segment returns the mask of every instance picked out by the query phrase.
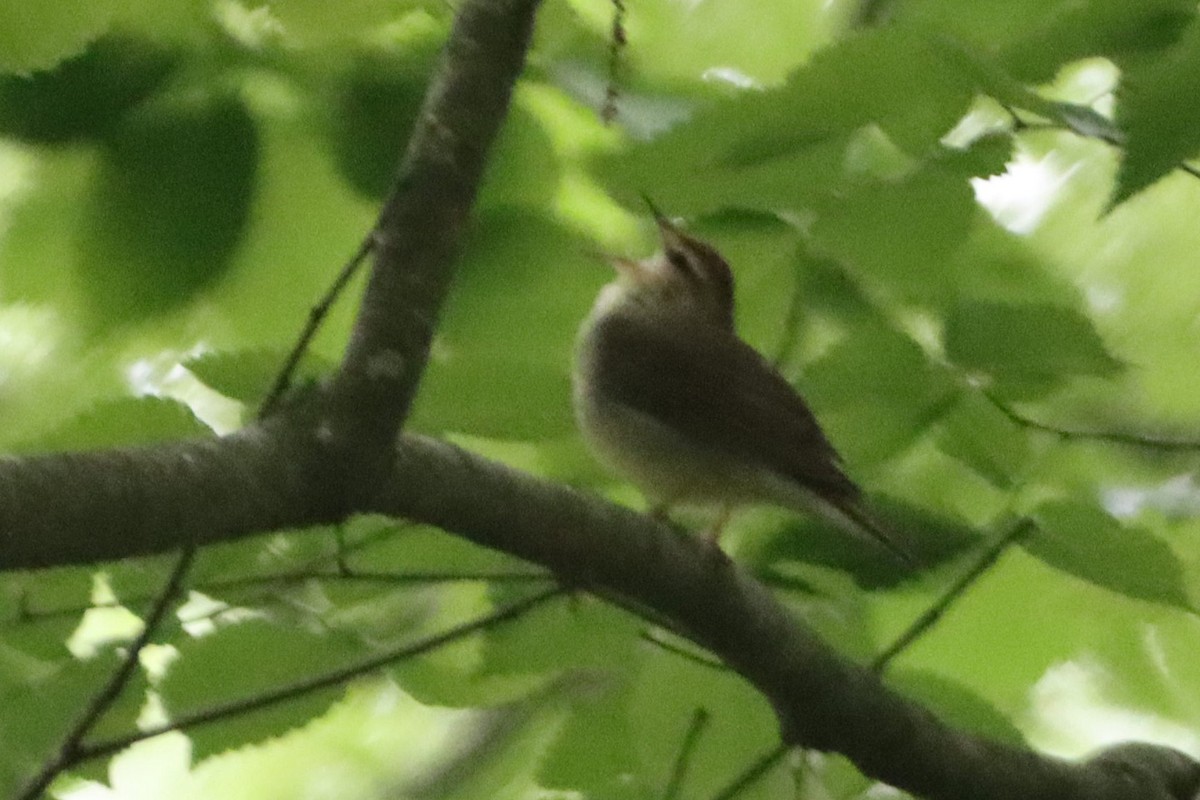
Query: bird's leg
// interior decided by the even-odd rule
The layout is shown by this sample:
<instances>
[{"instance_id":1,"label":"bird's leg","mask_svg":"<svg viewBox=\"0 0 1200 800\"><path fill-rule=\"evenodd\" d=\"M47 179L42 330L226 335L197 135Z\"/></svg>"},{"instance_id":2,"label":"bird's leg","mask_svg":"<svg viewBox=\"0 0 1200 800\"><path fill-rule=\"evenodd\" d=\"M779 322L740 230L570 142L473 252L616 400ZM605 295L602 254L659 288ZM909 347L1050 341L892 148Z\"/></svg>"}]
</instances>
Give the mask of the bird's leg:
<instances>
[{"instance_id":1,"label":"bird's leg","mask_svg":"<svg viewBox=\"0 0 1200 800\"><path fill-rule=\"evenodd\" d=\"M719 549L719 541L721 534L731 518L733 511L732 505L728 504L722 504L718 515L709 527L705 535L706 542L715 549Z\"/></svg>"}]
</instances>

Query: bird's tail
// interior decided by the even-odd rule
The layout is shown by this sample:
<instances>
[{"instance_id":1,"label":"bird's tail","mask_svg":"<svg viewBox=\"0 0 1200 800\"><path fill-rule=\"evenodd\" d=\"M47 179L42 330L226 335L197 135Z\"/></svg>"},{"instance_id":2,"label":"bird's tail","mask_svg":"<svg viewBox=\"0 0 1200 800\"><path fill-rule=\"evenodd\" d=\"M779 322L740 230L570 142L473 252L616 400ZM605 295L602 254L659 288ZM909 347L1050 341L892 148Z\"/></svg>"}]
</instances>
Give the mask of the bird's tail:
<instances>
[{"instance_id":1,"label":"bird's tail","mask_svg":"<svg viewBox=\"0 0 1200 800\"><path fill-rule=\"evenodd\" d=\"M896 542L896 537L861 507L856 501L851 500L837 505L837 510L849 520L863 533L879 544L908 569L915 570L920 566L918 561L905 549Z\"/></svg>"}]
</instances>

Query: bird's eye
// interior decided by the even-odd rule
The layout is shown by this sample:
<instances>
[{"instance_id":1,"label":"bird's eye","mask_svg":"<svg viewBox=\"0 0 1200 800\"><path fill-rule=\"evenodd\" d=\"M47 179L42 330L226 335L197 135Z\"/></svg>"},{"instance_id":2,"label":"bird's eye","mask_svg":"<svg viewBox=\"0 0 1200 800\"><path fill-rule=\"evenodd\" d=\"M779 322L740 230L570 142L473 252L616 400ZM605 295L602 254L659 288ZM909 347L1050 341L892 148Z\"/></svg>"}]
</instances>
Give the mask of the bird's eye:
<instances>
[{"instance_id":1,"label":"bird's eye","mask_svg":"<svg viewBox=\"0 0 1200 800\"><path fill-rule=\"evenodd\" d=\"M667 253L667 257L672 266L681 272L688 273L692 272L690 263L687 258L682 252L673 250Z\"/></svg>"}]
</instances>

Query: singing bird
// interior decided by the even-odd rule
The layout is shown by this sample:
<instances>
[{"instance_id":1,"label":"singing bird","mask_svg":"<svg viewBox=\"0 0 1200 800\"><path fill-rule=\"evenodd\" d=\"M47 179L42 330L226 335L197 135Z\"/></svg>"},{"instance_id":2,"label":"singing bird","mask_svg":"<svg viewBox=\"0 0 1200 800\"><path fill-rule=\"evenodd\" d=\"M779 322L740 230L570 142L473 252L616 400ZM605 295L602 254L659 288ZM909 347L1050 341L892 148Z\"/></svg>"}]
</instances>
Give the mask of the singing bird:
<instances>
[{"instance_id":1,"label":"singing bird","mask_svg":"<svg viewBox=\"0 0 1200 800\"><path fill-rule=\"evenodd\" d=\"M742 504L765 503L824 517L846 531L872 539L910 567L915 562L865 510L861 489L842 471L841 460L802 398L772 365L737 335L734 324L734 280L728 263L714 247L682 231L648 201L661 238L662 249L646 260L608 257L618 276L603 288L579 333L573 377L573 399L578 425L596 457L635 484L658 507L679 502L718 506L727 510Z\"/></svg>"}]
</instances>

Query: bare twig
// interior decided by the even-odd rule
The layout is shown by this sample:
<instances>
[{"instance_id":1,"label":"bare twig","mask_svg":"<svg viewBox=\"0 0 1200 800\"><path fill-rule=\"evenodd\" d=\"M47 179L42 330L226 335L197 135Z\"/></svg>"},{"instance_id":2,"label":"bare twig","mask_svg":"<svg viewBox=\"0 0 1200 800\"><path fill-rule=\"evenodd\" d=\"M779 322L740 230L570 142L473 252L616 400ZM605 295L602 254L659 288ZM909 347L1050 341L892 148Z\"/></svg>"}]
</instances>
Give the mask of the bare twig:
<instances>
[{"instance_id":1,"label":"bare twig","mask_svg":"<svg viewBox=\"0 0 1200 800\"><path fill-rule=\"evenodd\" d=\"M668 784L664 792L663 800L673 800L677 797L686 775L700 737L710 718L708 712L704 707L696 708L683 739Z\"/></svg>"},{"instance_id":2,"label":"bare twig","mask_svg":"<svg viewBox=\"0 0 1200 800\"><path fill-rule=\"evenodd\" d=\"M731 800L754 784L787 756L793 747L786 744L782 744L763 756L733 780L730 784L715 795L713 800Z\"/></svg>"},{"instance_id":3,"label":"bare twig","mask_svg":"<svg viewBox=\"0 0 1200 800\"><path fill-rule=\"evenodd\" d=\"M295 371L329 311L359 267L375 246L375 237L373 233L363 239L354 255L348 260L318 303L311 308L304 326L270 390L260 406L258 413L259 418L269 416L291 384Z\"/></svg>"},{"instance_id":4,"label":"bare twig","mask_svg":"<svg viewBox=\"0 0 1200 800\"><path fill-rule=\"evenodd\" d=\"M718 660L704 656L700 653L679 645L664 638L656 633L655 628L642 631L641 638L651 644L665 651L692 663L714 670L729 672L728 667Z\"/></svg>"},{"instance_id":5,"label":"bare twig","mask_svg":"<svg viewBox=\"0 0 1200 800\"><path fill-rule=\"evenodd\" d=\"M619 112L618 105L620 90L621 54L627 42L625 26L626 9L623 0L612 0L613 10L613 18L610 35L608 59L608 77L600 116L603 123L607 125L616 119Z\"/></svg>"},{"instance_id":6,"label":"bare twig","mask_svg":"<svg viewBox=\"0 0 1200 800\"><path fill-rule=\"evenodd\" d=\"M233 700L185 715L167 724L78 747L73 763L111 755L135 743L172 731L181 731L285 702L313 692L343 684L350 680L373 672L390 664L423 654L471 635L509 621L566 592L563 588L556 586L513 603L485 616L453 627L441 633L412 644L401 646L361 662L287 685L250 697Z\"/></svg>"},{"instance_id":7,"label":"bare twig","mask_svg":"<svg viewBox=\"0 0 1200 800\"><path fill-rule=\"evenodd\" d=\"M1200 450L1200 440L1174 439L1141 434L1114 431L1069 429L1056 426L1026 417L989 393L984 391L984 397L1013 423L1025 428L1051 434L1067 441L1098 441L1143 448L1170 451L1183 451Z\"/></svg>"},{"instance_id":8,"label":"bare twig","mask_svg":"<svg viewBox=\"0 0 1200 800\"><path fill-rule=\"evenodd\" d=\"M58 751L26 785L17 796L20 800L33 800L41 795L54 779L63 771L83 758L87 748L83 743L87 735L120 695L137 668L141 652L156 633L170 606L181 590L196 553L196 547L189 545L182 551L167 580L146 617L142 630L129 646L120 663L107 682L92 698L59 747Z\"/></svg>"},{"instance_id":9,"label":"bare twig","mask_svg":"<svg viewBox=\"0 0 1200 800\"><path fill-rule=\"evenodd\" d=\"M948 588L938 600L921 614L894 642L882 651L871 663L871 669L878 673L883 672L891 661L935 625L954 603L971 586L994 564L1006 549L1033 529L1033 523L1027 520L1020 520L981 553L973 566Z\"/></svg>"}]
</instances>

